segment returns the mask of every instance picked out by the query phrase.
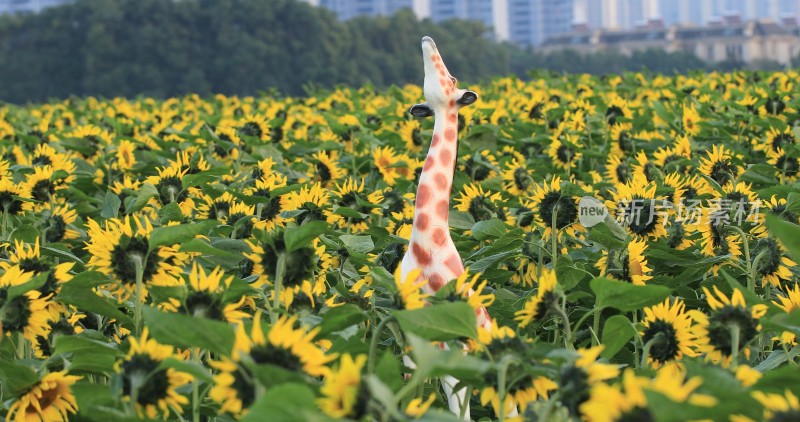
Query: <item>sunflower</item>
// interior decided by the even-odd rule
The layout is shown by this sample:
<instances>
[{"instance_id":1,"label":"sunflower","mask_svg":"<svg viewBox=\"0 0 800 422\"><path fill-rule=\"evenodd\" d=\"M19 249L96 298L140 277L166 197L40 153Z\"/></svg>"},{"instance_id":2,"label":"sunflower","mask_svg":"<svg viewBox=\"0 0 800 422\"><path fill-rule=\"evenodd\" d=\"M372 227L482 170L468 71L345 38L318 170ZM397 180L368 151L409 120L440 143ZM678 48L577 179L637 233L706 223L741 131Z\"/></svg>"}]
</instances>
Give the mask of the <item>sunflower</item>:
<instances>
[{"instance_id":1,"label":"sunflower","mask_svg":"<svg viewBox=\"0 0 800 422\"><path fill-rule=\"evenodd\" d=\"M381 209L373 205L383 201L383 196L380 190L373 191L373 192L365 195L363 178L360 184L353 179L350 178L340 185L337 182L335 190L332 192L334 199L334 212L329 215L327 221L332 224L336 224L343 228L347 228L350 232L356 233L369 229L369 219L371 214L378 216L382 214ZM344 214L347 208L356 212Z\"/></svg>"},{"instance_id":2,"label":"sunflower","mask_svg":"<svg viewBox=\"0 0 800 422\"><path fill-rule=\"evenodd\" d=\"M761 283L763 287L769 284L775 287L780 287L782 281L789 281L792 277L791 268L798 266L793 260L786 255L785 249L779 241L770 237L764 237L755 242L751 249L751 255L753 257L753 264L755 268L756 274L761 276Z\"/></svg>"},{"instance_id":3,"label":"sunflower","mask_svg":"<svg viewBox=\"0 0 800 422\"><path fill-rule=\"evenodd\" d=\"M598 362L596 361L603 349L603 344L587 349L579 349L577 359L573 362L564 366L560 372L558 382L561 402L568 410L573 417L580 417L579 407L590 398L590 393L593 386L603 381L617 377L620 369L615 365Z\"/></svg>"},{"instance_id":4,"label":"sunflower","mask_svg":"<svg viewBox=\"0 0 800 422\"><path fill-rule=\"evenodd\" d=\"M420 121L416 119L403 120L399 125L398 132L405 143L406 149L407 150L413 153L421 153L425 144L425 141L422 135L422 131Z\"/></svg>"},{"instance_id":5,"label":"sunflower","mask_svg":"<svg viewBox=\"0 0 800 422\"><path fill-rule=\"evenodd\" d=\"M229 215L231 208L237 199L229 192L224 192L221 196L214 198L207 195L203 195L202 199L197 207L197 218L202 219L209 219L222 220L226 219Z\"/></svg>"},{"instance_id":6,"label":"sunflower","mask_svg":"<svg viewBox=\"0 0 800 422\"><path fill-rule=\"evenodd\" d=\"M344 354L341 358L338 368L330 372L324 379L320 392L322 396L317 402L321 410L327 415L334 418L349 418L357 420L361 420L367 413L368 400L363 397L369 392L361 381L361 372L367 361L367 355L357 355L355 359L349 354Z\"/></svg>"},{"instance_id":7,"label":"sunflower","mask_svg":"<svg viewBox=\"0 0 800 422\"><path fill-rule=\"evenodd\" d=\"M605 178L616 185L622 185L628 183L632 176L633 170L626 158L613 154L609 154L605 167Z\"/></svg>"},{"instance_id":8,"label":"sunflower","mask_svg":"<svg viewBox=\"0 0 800 422\"><path fill-rule=\"evenodd\" d=\"M425 415L435 400L436 396L432 394L425 401L420 397L416 397L409 402L405 409L405 414L409 417L414 419L418 419Z\"/></svg>"},{"instance_id":9,"label":"sunflower","mask_svg":"<svg viewBox=\"0 0 800 422\"><path fill-rule=\"evenodd\" d=\"M632 114L628 105L627 101L623 98L615 94L609 96L610 100L605 114L605 120L609 125L613 125L617 124L619 118L628 119L632 119Z\"/></svg>"},{"instance_id":10,"label":"sunflower","mask_svg":"<svg viewBox=\"0 0 800 422\"><path fill-rule=\"evenodd\" d=\"M383 180L390 186L394 186L399 175L397 168L400 158L396 153L393 148L389 146L375 148L372 153L373 161L374 165L381 175Z\"/></svg>"},{"instance_id":11,"label":"sunflower","mask_svg":"<svg viewBox=\"0 0 800 422\"><path fill-rule=\"evenodd\" d=\"M515 159L506 164L506 169L500 174L504 182L503 186L506 192L515 197L518 197L524 194L528 194L533 186L533 180L529 170L527 168L524 161L520 161Z\"/></svg>"},{"instance_id":12,"label":"sunflower","mask_svg":"<svg viewBox=\"0 0 800 422\"><path fill-rule=\"evenodd\" d=\"M285 226L287 220L280 215L287 205L287 200L285 195L275 194L275 190L286 186L287 178L278 173L274 173L255 180L255 186L244 189L244 194L254 197L263 198L267 201L256 205L256 213L259 220L254 223L254 228L269 232L278 228Z\"/></svg>"},{"instance_id":13,"label":"sunflower","mask_svg":"<svg viewBox=\"0 0 800 422\"><path fill-rule=\"evenodd\" d=\"M575 236L576 231L586 231L578 220L578 204L579 198L565 194L562 190L562 182L560 176L553 176L549 184L546 180L540 185L535 185L533 189L532 206L532 211L538 226L543 229L542 239L548 240L553 232L553 217L555 217L555 230L559 239L564 235Z\"/></svg>"},{"instance_id":14,"label":"sunflower","mask_svg":"<svg viewBox=\"0 0 800 422\"><path fill-rule=\"evenodd\" d=\"M168 358L182 360L182 355L173 353L173 346L159 344L156 340L148 338L149 332L146 326L139 339L130 337L130 348L126 356L115 364L115 370L121 375L122 385L123 401L134 403L138 416L153 419L160 416L166 419L172 410L182 414L182 406L189 404L189 399L175 390L193 381L193 376L187 373L181 372L173 368L161 368L161 363Z\"/></svg>"},{"instance_id":15,"label":"sunflower","mask_svg":"<svg viewBox=\"0 0 800 422\"><path fill-rule=\"evenodd\" d=\"M794 284L792 288L785 286L783 294L777 295L777 300L772 301L773 304L788 314L800 308L800 284ZM784 344L796 345L796 336L794 333L787 331L783 331L779 339Z\"/></svg>"},{"instance_id":16,"label":"sunflower","mask_svg":"<svg viewBox=\"0 0 800 422\"><path fill-rule=\"evenodd\" d=\"M46 336L37 336L35 341L31 343L34 356L39 359L44 359L50 357L54 350L56 337L65 336L70 336L81 333L85 330L78 322L87 316L73 311L70 316L60 315L55 318L48 321L48 328L44 331L48 332Z\"/></svg>"},{"instance_id":17,"label":"sunflower","mask_svg":"<svg viewBox=\"0 0 800 422\"><path fill-rule=\"evenodd\" d=\"M628 231L639 238L646 238L657 239L667 235L664 224L666 217L664 198L657 194L657 183L647 180L642 174L637 174L628 183L616 186L616 190L612 192L613 201L605 202L609 209L614 211L617 220L624 224Z\"/></svg>"},{"instance_id":18,"label":"sunflower","mask_svg":"<svg viewBox=\"0 0 800 422\"><path fill-rule=\"evenodd\" d=\"M338 165L338 154L334 151L319 151L312 155L312 161L313 167L309 168L307 174L310 179L321 184L326 187L344 177L347 172Z\"/></svg>"},{"instance_id":19,"label":"sunflower","mask_svg":"<svg viewBox=\"0 0 800 422\"><path fill-rule=\"evenodd\" d=\"M687 136L681 135L675 139L673 145L667 148L660 148L654 152L654 163L664 172L670 172L675 171L681 174L685 174L691 167L687 164L692 158L692 151L690 142Z\"/></svg>"},{"instance_id":20,"label":"sunflower","mask_svg":"<svg viewBox=\"0 0 800 422\"><path fill-rule=\"evenodd\" d=\"M302 327L294 328L299 316L282 316L270 327L266 336L262 329L261 312L257 311L254 318L249 336L241 323L237 331L234 349L234 359L241 359L246 354L255 364L272 364L291 371L302 371L311 376L315 377L326 376L330 374L330 368L326 365L336 359L337 354L327 354L313 342L320 330L320 326L310 330Z\"/></svg>"},{"instance_id":21,"label":"sunflower","mask_svg":"<svg viewBox=\"0 0 800 422\"><path fill-rule=\"evenodd\" d=\"M738 234L727 234L727 224L729 217L727 212L715 208L707 207L700 208L700 215L697 221L686 225L687 232L698 232L702 235L700 240L701 246L700 250L703 255L711 257L720 256L730 254L732 259L742 255L741 246L742 240Z\"/></svg>"},{"instance_id":22,"label":"sunflower","mask_svg":"<svg viewBox=\"0 0 800 422\"><path fill-rule=\"evenodd\" d=\"M569 173L575 162L580 160L582 156L581 150L585 147L581 144L578 135L566 134L561 135L555 134L552 139L548 151L548 155L551 159L553 164L560 169L565 170Z\"/></svg>"},{"instance_id":23,"label":"sunflower","mask_svg":"<svg viewBox=\"0 0 800 422\"><path fill-rule=\"evenodd\" d=\"M91 218L87 223L89 239L86 248L91 255L88 266L111 277L114 282L110 289L122 302L135 292L137 267L141 266L143 289L142 298L146 298L148 285L165 286L176 286L181 284L178 278L183 264L189 257L184 253L179 253L175 247L161 246L149 251L149 236L153 229L151 222L145 218L128 217L121 219L107 219L103 228Z\"/></svg>"},{"instance_id":24,"label":"sunflower","mask_svg":"<svg viewBox=\"0 0 800 422\"><path fill-rule=\"evenodd\" d=\"M75 414L79 409L74 395L70 387L82 377L67 375L67 370L59 372L51 372L43 376L37 383L30 387L11 404L6 417L7 421L21 422L34 421L51 422L66 421L70 419L68 414Z\"/></svg>"},{"instance_id":25,"label":"sunflower","mask_svg":"<svg viewBox=\"0 0 800 422\"><path fill-rule=\"evenodd\" d=\"M130 170L136 163L136 159L134 155L134 152L136 148L135 144L127 140L122 140L117 143L116 153L115 155L116 161L113 165L113 167L123 172Z\"/></svg>"},{"instance_id":26,"label":"sunflower","mask_svg":"<svg viewBox=\"0 0 800 422\"><path fill-rule=\"evenodd\" d=\"M34 277L46 272L49 272L44 285L37 289L45 296L52 294L57 294L60 290L60 285L72 279L72 277L69 272L75 264L74 262L66 262L54 266L48 262L49 260L41 256L40 251L39 238L37 238L33 246L16 240L14 241L15 249L13 253L9 253L8 262L0 262L0 267L6 270L14 266L18 266L22 271L29 272Z\"/></svg>"},{"instance_id":27,"label":"sunflower","mask_svg":"<svg viewBox=\"0 0 800 422\"><path fill-rule=\"evenodd\" d=\"M49 321L51 317L48 300L50 295L44 296L37 290L30 290L7 301L8 289L24 284L31 280L33 274L22 270L18 264L4 268L3 274L0 278L0 293L4 299L2 306L2 313L0 317L0 333L9 336L14 333L22 333L24 337L34 343L39 335L45 337L49 334Z\"/></svg>"},{"instance_id":28,"label":"sunflower","mask_svg":"<svg viewBox=\"0 0 800 422\"><path fill-rule=\"evenodd\" d=\"M23 209L23 202L17 198L31 198L30 193L24 189L24 185L17 184L8 178L2 178L0 181L0 212L4 214L13 215L19 214Z\"/></svg>"},{"instance_id":29,"label":"sunflower","mask_svg":"<svg viewBox=\"0 0 800 422\"><path fill-rule=\"evenodd\" d=\"M220 219L220 222L233 227L232 238L239 239L250 237L253 229L257 220L255 214L255 207L236 200L230 208L228 217Z\"/></svg>"},{"instance_id":30,"label":"sunflower","mask_svg":"<svg viewBox=\"0 0 800 422\"><path fill-rule=\"evenodd\" d=\"M693 103L688 105L684 104L682 116L681 120L682 124L683 132L686 136L693 137L699 134L701 129L699 123L701 120L700 116Z\"/></svg>"},{"instance_id":31,"label":"sunflower","mask_svg":"<svg viewBox=\"0 0 800 422\"><path fill-rule=\"evenodd\" d=\"M246 414L250 406L255 402L256 396L256 383L254 374L245 367L226 357L222 357L221 360L209 360L209 366L219 371L213 377L214 386L209 390L208 397L220 404L219 414L228 413L239 419Z\"/></svg>"},{"instance_id":32,"label":"sunflower","mask_svg":"<svg viewBox=\"0 0 800 422\"><path fill-rule=\"evenodd\" d=\"M398 212L392 212L386 228L390 233L402 238L409 240L411 235L413 224L413 220L415 212L415 207L410 203L403 203L402 211Z\"/></svg>"},{"instance_id":33,"label":"sunflower","mask_svg":"<svg viewBox=\"0 0 800 422\"><path fill-rule=\"evenodd\" d=\"M698 351L705 354L707 360L727 367L731 364L733 351L737 353L743 350L744 355L749 358L750 350L746 348L747 344L757 336L760 330L759 320L767 311L766 305L759 304L748 306L741 291L737 287L729 298L714 285L714 293L703 287L707 302L711 310L712 315L708 316L698 311L690 311L692 318L698 323L697 328L698 337L707 339L707 342L699 343ZM738 348L734 348L734 339L738 340ZM738 335L734 336L732 331L736 331Z\"/></svg>"},{"instance_id":34,"label":"sunflower","mask_svg":"<svg viewBox=\"0 0 800 422\"><path fill-rule=\"evenodd\" d=\"M224 279L225 273L217 266L208 273L194 261L191 271L188 276L190 291L178 310L194 317L206 318L240 324L243 318L248 318L248 314L240 310L248 297L242 296L237 302L226 304L223 300L224 295L233 280L233 275Z\"/></svg>"},{"instance_id":35,"label":"sunflower","mask_svg":"<svg viewBox=\"0 0 800 422\"><path fill-rule=\"evenodd\" d=\"M516 408L518 412L524 413L529 404L538 400L547 400L551 392L557 389L558 385L550 379L544 376L534 376L526 373L524 376L512 385L507 386L506 396L504 402L505 414L508 415ZM494 385L496 385L496 380L494 375L489 375L487 382L488 386L481 389L480 398L481 405L485 406L490 403L496 415L500 413L500 397L498 392Z\"/></svg>"},{"instance_id":36,"label":"sunflower","mask_svg":"<svg viewBox=\"0 0 800 422\"><path fill-rule=\"evenodd\" d=\"M86 154L80 153L86 158L91 158L101 151L104 151L107 146L113 144L113 138L111 134L97 126L91 125L84 125L76 128L69 136L83 141L83 144L94 150L91 154Z\"/></svg>"},{"instance_id":37,"label":"sunflower","mask_svg":"<svg viewBox=\"0 0 800 422\"><path fill-rule=\"evenodd\" d=\"M542 270L542 274L538 281L538 287L536 295L531 297L526 301L521 310L515 313L515 320L519 322L519 327L523 328L533 322L541 322L558 304L561 294L556 291L557 281L555 271L546 268Z\"/></svg>"},{"instance_id":38,"label":"sunflower","mask_svg":"<svg viewBox=\"0 0 800 422\"><path fill-rule=\"evenodd\" d=\"M423 291L427 284L427 280L421 278L421 270L417 269L413 270L403 279L401 276L401 266L398 266L394 274L394 278L397 291L395 298L395 303L398 308L410 310L423 308L427 304L426 299L430 296Z\"/></svg>"},{"instance_id":39,"label":"sunflower","mask_svg":"<svg viewBox=\"0 0 800 422\"><path fill-rule=\"evenodd\" d=\"M612 142L611 145L610 155L622 157L633 153L635 146L632 131L633 125L629 123L620 123L612 126L609 133Z\"/></svg>"},{"instance_id":40,"label":"sunflower","mask_svg":"<svg viewBox=\"0 0 800 422\"><path fill-rule=\"evenodd\" d=\"M685 303L681 300L676 298L671 305L668 298L663 303L645 308L640 335L644 344L652 343L649 349L648 361L652 367L658 368L667 363L680 360L685 356L696 357L697 338L692 318L685 310Z\"/></svg>"},{"instance_id":41,"label":"sunflower","mask_svg":"<svg viewBox=\"0 0 800 422\"><path fill-rule=\"evenodd\" d=\"M484 151L478 151L473 154L468 154L463 157L463 165L460 166L460 170L467 175L473 182L480 182L484 180L494 178L497 174L497 170L499 167L497 160L491 153Z\"/></svg>"},{"instance_id":42,"label":"sunflower","mask_svg":"<svg viewBox=\"0 0 800 422\"><path fill-rule=\"evenodd\" d=\"M784 149L779 147L777 150L767 152L768 161L767 162L772 165L778 170L778 174L780 175L782 183L789 182L797 180L798 176L800 173L800 164L795 156L789 155Z\"/></svg>"},{"instance_id":43,"label":"sunflower","mask_svg":"<svg viewBox=\"0 0 800 422\"><path fill-rule=\"evenodd\" d=\"M734 160L735 156L723 145L712 145L712 151L708 152L706 157L702 159L698 171L712 179L722 186L733 182L744 170L742 166L736 164Z\"/></svg>"},{"instance_id":44,"label":"sunflower","mask_svg":"<svg viewBox=\"0 0 800 422\"><path fill-rule=\"evenodd\" d=\"M183 189L183 177L187 174L187 170L183 170L177 165L170 166L158 169L158 175L147 177L146 182L154 185L158 193L154 200L157 200L159 204L163 206L176 201L184 215L190 215L195 206L193 199L189 197L189 189Z\"/></svg>"},{"instance_id":45,"label":"sunflower","mask_svg":"<svg viewBox=\"0 0 800 422\"><path fill-rule=\"evenodd\" d=\"M43 209L43 213L45 224L43 231L44 239L49 243L55 243L80 237L80 235L74 228L70 228L77 219L77 211L68 205L62 205L46 204Z\"/></svg>"},{"instance_id":46,"label":"sunflower","mask_svg":"<svg viewBox=\"0 0 800 422\"><path fill-rule=\"evenodd\" d=\"M304 187L299 190L291 192L285 195L285 211L290 212L294 212L296 224L300 225L306 221L319 220L325 221L329 215L328 205L330 197L330 193L322 187L320 183L316 183L313 185Z\"/></svg>"},{"instance_id":47,"label":"sunflower","mask_svg":"<svg viewBox=\"0 0 800 422\"><path fill-rule=\"evenodd\" d=\"M800 401L788 388L783 395L772 393L767 393L760 391L756 391L752 392L752 396L761 403L764 408L763 413L764 421L776 422L785 421L800 420Z\"/></svg>"},{"instance_id":48,"label":"sunflower","mask_svg":"<svg viewBox=\"0 0 800 422\"><path fill-rule=\"evenodd\" d=\"M252 137L264 141L270 141L271 129L265 117L250 114L243 117L238 123L238 127L239 133L243 136Z\"/></svg>"},{"instance_id":49,"label":"sunflower","mask_svg":"<svg viewBox=\"0 0 800 422\"><path fill-rule=\"evenodd\" d=\"M652 278L651 269L644 254L648 246L645 239L630 241L624 250L617 250L603 251L603 257L600 258L594 266L600 270L601 276L609 276L610 278L631 283L635 285L645 285L645 282Z\"/></svg>"},{"instance_id":50,"label":"sunflower","mask_svg":"<svg viewBox=\"0 0 800 422\"><path fill-rule=\"evenodd\" d=\"M787 124L782 131L776 128L770 128L764 140L766 142L760 142L761 139L754 140L754 150L768 152L777 152L780 148L785 150L791 146L797 144L797 140L791 128Z\"/></svg>"},{"instance_id":51,"label":"sunflower","mask_svg":"<svg viewBox=\"0 0 800 422\"><path fill-rule=\"evenodd\" d=\"M454 199L457 204L454 208L459 211L467 212L477 221L489 220L494 217L504 219L503 207L496 205L502 201L502 196L498 193L493 193L490 191L484 191L482 186L470 183L469 185L465 185L459 197Z\"/></svg>"}]
</instances>

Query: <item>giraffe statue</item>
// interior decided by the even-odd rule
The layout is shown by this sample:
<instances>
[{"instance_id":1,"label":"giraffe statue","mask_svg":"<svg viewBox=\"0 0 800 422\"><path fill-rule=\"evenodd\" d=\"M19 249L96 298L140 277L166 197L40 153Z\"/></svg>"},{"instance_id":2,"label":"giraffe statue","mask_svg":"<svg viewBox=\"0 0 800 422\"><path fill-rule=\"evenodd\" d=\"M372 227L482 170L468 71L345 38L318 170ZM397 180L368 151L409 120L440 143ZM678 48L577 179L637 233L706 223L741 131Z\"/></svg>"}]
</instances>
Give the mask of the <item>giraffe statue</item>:
<instances>
[{"instance_id":1,"label":"giraffe statue","mask_svg":"<svg viewBox=\"0 0 800 422\"><path fill-rule=\"evenodd\" d=\"M479 98L475 92L458 88L456 79L449 73L432 38L422 37L422 49L425 75L424 84L425 103L415 105L409 110L412 115L419 117L435 116L432 140L420 177L417 191L414 217L408 250L401 263L401 276L403 280L412 270L421 269L420 277L428 281L423 288L427 293L433 294L449 281L456 278L464 272L464 266L450 235L448 221L450 198L457 153L458 113L459 108L474 103ZM449 375L441 380L451 411L460 416L466 393L466 388L452 392L458 381ZM491 320L485 308L480 308L476 313L479 328L491 329ZM463 410L465 418L469 420L469 407ZM406 356L406 363L410 368L415 366Z\"/></svg>"}]
</instances>

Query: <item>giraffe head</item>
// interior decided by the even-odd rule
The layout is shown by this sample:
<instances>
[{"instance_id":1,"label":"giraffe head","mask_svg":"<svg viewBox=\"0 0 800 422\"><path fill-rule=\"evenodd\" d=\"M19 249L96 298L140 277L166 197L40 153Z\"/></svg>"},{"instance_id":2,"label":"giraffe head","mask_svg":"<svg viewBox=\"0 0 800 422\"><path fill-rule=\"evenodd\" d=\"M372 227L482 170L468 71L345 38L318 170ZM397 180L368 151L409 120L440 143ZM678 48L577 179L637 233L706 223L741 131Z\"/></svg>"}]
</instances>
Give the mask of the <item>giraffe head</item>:
<instances>
[{"instance_id":1,"label":"giraffe head","mask_svg":"<svg viewBox=\"0 0 800 422\"><path fill-rule=\"evenodd\" d=\"M457 79L450 74L432 38L424 36L421 43L423 57L425 77L424 82L424 92L426 103L414 105L409 112L418 117L426 117L442 111L448 108L465 106L474 103L478 97L475 92L457 88Z\"/></svg>"}]
</instances>

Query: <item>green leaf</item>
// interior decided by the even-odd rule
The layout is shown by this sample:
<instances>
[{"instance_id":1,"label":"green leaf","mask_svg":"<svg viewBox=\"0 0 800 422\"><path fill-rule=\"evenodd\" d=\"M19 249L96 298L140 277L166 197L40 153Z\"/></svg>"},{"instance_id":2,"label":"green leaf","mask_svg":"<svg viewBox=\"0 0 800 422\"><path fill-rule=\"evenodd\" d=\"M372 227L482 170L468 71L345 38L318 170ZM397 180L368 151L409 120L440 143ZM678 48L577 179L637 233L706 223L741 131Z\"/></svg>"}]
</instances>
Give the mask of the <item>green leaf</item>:
<instances>
[{"instance_id":1,"label":"green leaf","mask_svg":"<svg viewBox=\"0 0 800 422\"><path fill-rule=\"evenodd\" d=\"M559 257L556 266L556 275L558 282L566 292L579 284L581 280L589 276L586 271L577 268L569 255L564 255Z\"/></svg>"},{"instance_id":2,"label":"green leaf","mask_svg":"<svg viewBox=\"0 0 800 422\"><path fill-rule=\"evenodd\" d=\"M58 336L55 338L53 355L63 354L64 353L73 353L77 352L82 353L101 350L104 353L109 353L113 355L117 355L121 353L115 344L101 341L79 335L63 336Z\"/></svg>"},{"instance_id":3,"label":"green leaf","mask_svg":"<svg viewBox=\"0 0 800 422\"><path fill-rule=\"evenodd\" d=\"M639 286L624 282L614 280L603 277L599 277L590 281L590 288L595 294L597 308L604 308L611 307L625 312L637 310L645 307L654 305L659 303L669 296L671 290L663 286L651 285Z\"/></svg>"},{"instance_id":4,"label":"green leaf","mask_svg":"<svg viewBox=\"0 0 800 422\"><path fill-rule=\"evenodd\" d=\"M316 410L316 396L307 385L295 383L290 383L277 386L267 391L251 406L247 414L240 421L245 422L259 422L263 421L278 422L294 422L299 420L311 422L332 420Z\"/></svg>"},{"instance_id":5,"label":"green leaf","mask_svg":"<svg viewBox=\"0 0 800 422\"><path fill-rule=\"evenodd\" d=\"M766 225L771 236L773 236L781 241L791 256L795 261L800 260L800 226L788 222L777 216L768 213L766 217Z\"/></svg>"},{"instance_id":6,"label":"green leaf","mask_svg":"<svg viewBox=\"0 0 800 422\"><path fill-rule=\"evenodd\" d=\"M425 307L420 309L410 310L394 311L393 314L397 319L401 327L405 332L415 334L427 340L436 341L441 341L454 339L477 338L477 325L475 311L467 302L452 302L450 303L443 303Z\"/></svg>"},{"instance_id":7,"label":"green leaf","mask_svg":"<svg viewBox=\"0 0 800 422\"><path fill-rule=\"evenodd\" d=\"M192 238L192 239L182 243L179 249L182 252L195 252L211 256L221 257L227 260L233 260L237 263L245 259L245 257L240 253L235 253L220 249L211 245L202 239L196 238Z\"/></svg>"},{"instance_id":8,"label":"green leaf","mask_svg":"<svg viewBox=\"0 0 800 422\"><path fill-rule=\"evenodd\" d=\"M592 227L589 234L589 239L602 245L607 247L609 249L623 249L626 245L625 240L620 238L612 232L610 228L605 224L599 224Z\"/></svg>"},{"instance_id":9,"label":"green leaf","mask_svg":"<svg viewBox=\"0 0 800 422\"><path fill-rule=\"evenodd\" d=\"M631 338L635 335L635 331L631 323L628 318L622 315L614 315L606 320L603 327L602 336L602 343L605 347L601 354L604 358L609 359L618 353L617 352L625 346Z\"/></svg>"},{"instance_id":10,"label":"green leaf","mask_svg":"<svg viewBox=\"0 0 800 422\"><path fill-rule=\"evenodd\" d=\"M365 254L371 252L374 246L371 236L340 235L339 238L343 243L348 252L353 253L360 253Z\"/></svg>"},{"instance_id":11,"label":"green leaf","mask_svg":"<svg viewBox=\"0 0 800 422\"><path fill-rule=\"evenodd\" d=\"M304 380L302 375L296 371L287 369L283 367L271 364L256 364L246 363L248 369L250 369L255 376L264 387L268 389L282 384L298 382L303 382Z\"/></svg>"},{"instance_id":12,"label":"green leaf","mask_svg":"<svg viewBox=\"0 0 800 422\"><path fill-rule=\"evenodd\" d=\"M104 197L103 202L101 208L101 217L108 219L117 217L121 206L121 201L119 197L111 191L107 191Z\"/></svg>"},{"instance_id":13,"label":"green leaf","mask_svg":"<svg viewBox=\"0 0 800 422\"><path fill-rule=\"evenodd\" d=\"M129 209L125 210L127 214L131 214L140 210L145 206L150 199L159 195L158 191L154 185L148 182L142 183L142 185L135 200L131 205Z\"/></svg>"},{"instance_id":14,"label":"green leaf","mask_svg":"<svg viewBox=\"0 0 800 422\"><path fill-rule=\"evenodd\" d=\"M480 241L499 238L505 234L508 229L505 223L498 219L494 218L488 220L476 222L471 229L473 237Z\"/></svg>"},{"instance_id":15,"label":"green leaf","mask_svg":"<svg viewBox=\"0 0 800 422\"><path fill-rule=\"evenodd\" d=\"M200 222L188 224L184 224L154 228L150 234L149 241L149 251L153 251L160 246L165 246L179 244L194 239L197 235L204 234L220 224L214 220L206 220Z\"/></svg>"},{"instance_id":16,"label":"green leaf","mask_svg":"<svg viewBox=\"0 0 800 422\"><path fill-rule=\"evenodd\" d=\"M158 212L159 221L162 225L166 225L169 221L177 221L179 222L183 220L183 215L178 203L172 202L161 208Z\"/></svg>"},{"instance_id":17,"label":"green leaf","mask_svg":"<svg viewBox=\"0 0 800 422\"><path fill-rule=\"evenodd\" d=\"M338 306L330 309L329 311L322 315L322 321L320 331L318 335L323 337L331 333L337 332L354 325L365 321L368 317L363 310L354 305L347 304L347 305Z\"/></svg>"},{"instance_id":18,"label":"green leaf","mask_svg":"<svg viewBox=\"0 0 800 422\"><path fill-rule=\"evenodd\" d=\"M197 347L227 356L231 353L235 338L233 329L227 323L213 320L172 313L166 313L152 307L143 307L144 319L152 337L162 343L184 348Z\"/></svg>"},{"instance_id":19,"label":"green leaf","mask_svg":"<svg viewBox=\"0 0 800 422\"><path fill-rule=\"evenodd\" d=\"M375 366L375 373L382 382L393 391L398 391L402 386L402 375L400 362L398 356L386 349Z\"/></svg>"},{"instance_id":20,"label":"green leaf","mask_svg":"<svg viewBox=\"0 0 800 422\"><path fill-rule=\"evenodd\" d=\"M34 277L26 283L9 287L7 293L6 301L9 301L29 291L42 287L46 282L50 272L44 272Z\"/></svg>"},{"instance_id":21,"label":"green leaf","mask_svg":"<svg viewBox=\"0 0 800 422\"><path fill-rule=\"evenodd\" d=\"M463 230L471 230L475 223L474 219L471 214L465 212L455 211L449 211L449 217L448 222L450 227Z\"/></svg>"},{"instance_id":22,"label":"green leaf","mask_svg":"<svg viewBox=\"0 0 800 422\"><path fill-rule=\"evenodd\" d=\"M327 230L328 224L322 221L310 221L298 227L289 228L285 230L284 239L287 253L291 252L304 247L311 247L311 242L316 238Z\"/></svg>"},{"instance_id":23,"label":"green leaf","mask_svg":"<svg viewBox=\"0 0 800 422\"><path fill-rule=\"evenodd\" d=\"M109 282L108 277L102 273L92 271L81 273L68 282L63 284L60 291L56 297L56 300L64 304L72 305L82 310L113 318L128 327L133 327L133 320L119 309L119 305L95 293L92 288L105 283Z\"/></svg>"},{"instance_id":24,"label":"green leaf","mask_svg":"<svg viewBox=\"0 0 800 422\"><path fill-rule=\"evenodd\" d=\"M23 224L12 231L10 235L10 239L32 244L36 242L39 237L39 231L30 224Z\"/></svg>"},{"instance_id":25,"label":"green leaf","mask_svg":"<svg viewBox=\"0 0 800 422\"><path fill-rule=\"evenodd\" d=\"M53 247L49 246L44 246L40 249L44 255L56 256L69 259L69 260L73 261L82 265L84 264L82 260L70 252Z\"/></svg>"},{"instance_id":26,"label":"green leaf","mask_svg":"<svg viewBox=\"0 0 800 422\"><path fill-rule=\"evenodd\" d=\"M6 360L0 360L0 382L8 396L17 396L31 386L39 381L39 378L35 371L29 367L18 363Z\"/></svg>"},{"instance_id":27,"label":"green leaf","mask_svg":"<svg viewBox=\"0 0 800 422\"><path fill-rule=\"evenodd\" d=\"M420 378L424 378L448 375L452 375L461 381L470 382L485 382L484 375L492 366L490 363L474 357L466 355L461 350L442 350L428 341L412 334L408 334L407 339L414 361L417 366L413 376Z\"/></svg>"}]
</instances>

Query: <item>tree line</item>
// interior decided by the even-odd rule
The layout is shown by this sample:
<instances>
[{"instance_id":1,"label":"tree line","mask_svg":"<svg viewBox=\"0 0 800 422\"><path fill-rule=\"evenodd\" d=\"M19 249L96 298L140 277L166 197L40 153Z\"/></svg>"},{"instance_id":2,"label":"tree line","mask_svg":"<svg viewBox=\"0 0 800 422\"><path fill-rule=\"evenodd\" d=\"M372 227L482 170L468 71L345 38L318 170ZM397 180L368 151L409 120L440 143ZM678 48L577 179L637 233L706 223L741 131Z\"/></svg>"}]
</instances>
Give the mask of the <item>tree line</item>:
<instances>
[{"instance_id":1,"label":"tree line","mask_svg":"<svg viewBox=\"0 0 800 422\"><path fill-rule=\"evenodd\" d=\"M47 9L36 15L0 16L0 101L20 103L73 96L130 97L141 95L161 98L189 93L207 94L252 95L267 91L300 96L311 86L329 88L339 84L358 86L369 83L377 87L422 82L419 42L422 35L431 35L443 49L450 71L464 81L476 82L500 75L515 74L525 78L532 69L605 74L644 69L670 73L708 67L694 56L650 51L628 57L605 54L583 56L571 51L543 54L507 43L495 43L486 36L488 29L478 22L454 20L437 23L427 20L418 21L410 10L403 10L389 17L361 17L340 23L330 11L293 0L242 0L230 1L202 0L78 0L73 4Z\"/></svg>"}]
</instances>

